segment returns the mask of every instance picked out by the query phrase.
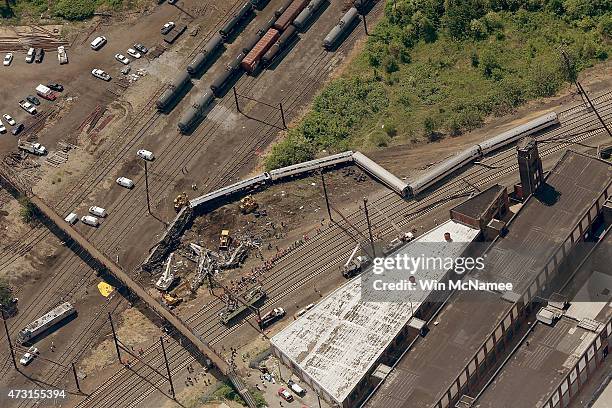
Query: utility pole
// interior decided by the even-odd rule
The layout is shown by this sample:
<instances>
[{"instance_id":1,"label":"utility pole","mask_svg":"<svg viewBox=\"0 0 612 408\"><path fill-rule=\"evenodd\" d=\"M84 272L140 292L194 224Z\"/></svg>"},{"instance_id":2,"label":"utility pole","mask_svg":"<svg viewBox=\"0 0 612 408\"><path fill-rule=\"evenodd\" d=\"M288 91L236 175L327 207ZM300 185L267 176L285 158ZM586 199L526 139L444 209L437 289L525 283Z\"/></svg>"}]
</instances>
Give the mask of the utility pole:
<instances>
[{"instance_id":1,"label":"utility pole","mask_svg":"<svg viewBox=\"0 0 612 408\"><path fill-rule=\"evenodd\" d=\"M15 369L18 370L18 365L17 367L14 351L12 345L8 328L7 324L4 310L1 310L2 317L6 334L9 347L12 360Z\"/></svg>"},{"instance_id":2,"label":"utility pole","mask_svg":"<svg viewBox=\"0 0 612 408\"><path fill-rule=\"evenodd\" d=\"M367 24L366 19L366 15L364 14L362 14L362 21L363 19L364 28L366 36L369 36Z\"/></svg>"},{"instance_id":3,"label":"utility pole","mask_svg":"<svg viewBox=\"0 0 612 408\"><path fill-rule=\"evenodd\" d=\"M373 257L374 258L376 257L374 244L371 226L369 216L367 205L368 200L367 197L363 197L365 215L367 223L371 246Z\"/></svg>"},{"instance_id":4,"label":"utility pole","mask_svg":"<svg viewBox=\"0 0 612 408\"><path fill-rule=\"evenodd\" d=\"M76 385L78 391L82 393L82 390L81 390L78 378L77 373L74 362L71 363L71 364L73 372Z\"/></svg>"},{"instance_id":5,"label":"utility pole","mask_svg":"<svg viewBox=\"0 0 612 408\"><path fill-rule=\"evenodd\" d=\"M284 129L287 129L287 127L282 102L280 102L279 105L279 107L283 124Z\"/></svg>"},{"instance_id":6,"label":"utility pole","mask_svg":"<svg viewBox=\"0 0 612 408\"><path fill-rule=\"evenodd\" d=\"M241 111L239 105L237 92L235 86L231 89L233 89L233 93L236 106L237 111L241 113Z\"/></svg>"},{"instance_id":7,"label":"utility pole","mask_svg":"<svg viewBox=\"0 0 612 408\"><path fill-rule=\"evenodd\" d=\"M591 101L588 95L582 86L577 80L576 82L579 87L580 92L585 96L589 104L595 113L597 117L607 132L610 137L612 137L612 131L610 130L605 122Z\"/></svg>"},{"instance_id":8,"label":"utility pole","mask_svg":"<svg viewBox=\"0 0 612 408\"><path fill-rule=\"evenodd\" d=\"M148 175L148 167L147 160L144 160L145 176L146 197L147 201L147 206L149 214L152 215L150 204L149 190Z\"/></svg>"},{"instance_id":9,"label":"utility pole","mask_svg":"<svg viewBox=\"0 0 612 408\"><path fill-rule=\"evenodd\" d=\"M118 358L120 363L122 363L121 358L119 346L115 330L111 315L110 311L108 314L108 316L111 327L113 335L114 342Z\"/></svg>"},{"instance_id":10,"label":"utility pole","mask_svg":"<svg viewBox=\"0 0 612 408\"><path fill-rule=\"evenodd\" d=\"M326 203L327 210L330 221L334 222L333 221L329 202L328 194L327 191L324 177L323 170L321 170L321 179L324 192L325 199Z\"/></svg>"},{"instance_id":11,"label":"utility pole","mask_svg":"<svg viewBox=\"0 0 612 408\"><path fill-rule=\"evenodd\" d=\"M317 394L318 404L319 408L321 408L321 402L320 397L318 391Z\"/></svg>"},{"instance_id":12,"label":"utility pole","mask_svg":"<svg viewBox=\"0 0 612 408\"><path fill-rule=\"evenodd\" d=\"M167 371L168 379L170 384L172 396L173 399L176 399L175 394L175 392L171 376L171 373L166 353L164 344L163 337L160 336L160 341Z\"/></svg>"}]
</instances>

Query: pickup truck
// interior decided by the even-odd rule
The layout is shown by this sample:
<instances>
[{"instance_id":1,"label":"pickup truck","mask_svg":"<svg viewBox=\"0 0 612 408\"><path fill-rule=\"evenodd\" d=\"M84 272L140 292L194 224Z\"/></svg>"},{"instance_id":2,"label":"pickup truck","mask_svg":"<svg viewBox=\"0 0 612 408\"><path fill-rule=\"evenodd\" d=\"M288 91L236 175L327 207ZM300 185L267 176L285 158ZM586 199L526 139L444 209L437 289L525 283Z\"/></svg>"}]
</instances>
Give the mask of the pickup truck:
<instances>
[{"instance_id":1,"label":"pickup truck","mask_svg":"<svg viewBox=\"0 0 612 408\"><path fill-rule=\"evenodd\" d=\"M37 142L35 143L24 141L19 140L18 143L18 148L25 151L41 156L46 154L47 150L44 146Z\"/></svg>"},{"instance_id":2,"label":"pickup truck","mask_svg":"<svg viewBox=\"0 0 612 408\"><path fill-rule=\"evenodd\" d=\"M37 113L36 108L33 104L24 99L23 99L19 101L19 103L20 107L30 114L34 115Z\"/></svg>"},{"instance_id":3,"label":"pickup truck","mask_svg":"<svg viewBox=\"0 0 612 408\"><path fill-rule=\"evenodd\" d=\"M67 53L64 46L60 46L57 48L58 52L58 60L60 65L68 63L68 58Z\"/></svg>"}]
</instances>

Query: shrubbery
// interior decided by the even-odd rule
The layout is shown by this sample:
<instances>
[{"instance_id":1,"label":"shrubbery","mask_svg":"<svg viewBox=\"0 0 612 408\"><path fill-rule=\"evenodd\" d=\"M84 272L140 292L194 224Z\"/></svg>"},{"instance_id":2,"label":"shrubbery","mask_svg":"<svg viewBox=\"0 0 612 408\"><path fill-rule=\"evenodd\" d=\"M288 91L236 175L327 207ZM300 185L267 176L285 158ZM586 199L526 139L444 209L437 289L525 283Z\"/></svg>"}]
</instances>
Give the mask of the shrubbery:
<instances>
[{"instance_id":1,"label":"shrubbery","mask_svg":"<svg viewBox=\"0 0 612 408\"><path fill-rule=\"evenodd\" d=\"M266 162L268 168L291 164L315 156L321 149L336 150L373 146L382 146L414 139L417 135L426 140L433 140L445 135L455 136L480 126L487 115L508 113L529 99L555 95L567 81L572 81L580 70L607 58L612 46L612 13L609 0L386 0L384 17L369 36L362 56L354 61L348 74L333 82L316 97L313 108L297 126L288 132L287 138L274 147ZM393 136L380 130L380 122L394 122ZM560 47L570 56L569 68L560 55Z\"/></svg>"},{"instance_id":2,"label":"shrubbery","mask_svg":"<svg viewBox=\"0 0 612 408\"><path fill-rule=\"evenodd\" d=\"M54 14L67 20L81 20L92 17L95 10L96 2L89 0L58 0L54 7Z\"/></svg>"}]
</instances>

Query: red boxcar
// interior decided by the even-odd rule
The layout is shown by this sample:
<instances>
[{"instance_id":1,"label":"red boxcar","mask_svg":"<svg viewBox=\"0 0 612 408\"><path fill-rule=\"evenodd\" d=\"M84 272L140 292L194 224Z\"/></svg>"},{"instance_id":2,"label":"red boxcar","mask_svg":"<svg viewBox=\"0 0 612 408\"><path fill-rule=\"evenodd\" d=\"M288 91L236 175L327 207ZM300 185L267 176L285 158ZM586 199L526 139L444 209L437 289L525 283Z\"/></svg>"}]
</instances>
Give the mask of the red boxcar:
<instances>
[{"instance_id":1,"label":"red boxcar","mask_svg":"<svg viewBox=\"0 0 612 408\"><path fill-rule=\"evenodd\" d=\"M245 57L241 63L242 68L248 73L252 73L256 68L261 58L267 51L277 40L280 34L278 30L274 28L270 28L264 35L256 44L253 48Z\"/></svg>"},{"instance_id":2,"label":"red boxcar","mask_svg":"<svg viewBox=\"0 0 612 408\"><path fill-rule=\"evenodd\" d=\"M276 21L273 27L283 32L294 20L297 16L308 4L311 0L294 0L286 9L280 17Z\"/></svg>"}]
</instances>

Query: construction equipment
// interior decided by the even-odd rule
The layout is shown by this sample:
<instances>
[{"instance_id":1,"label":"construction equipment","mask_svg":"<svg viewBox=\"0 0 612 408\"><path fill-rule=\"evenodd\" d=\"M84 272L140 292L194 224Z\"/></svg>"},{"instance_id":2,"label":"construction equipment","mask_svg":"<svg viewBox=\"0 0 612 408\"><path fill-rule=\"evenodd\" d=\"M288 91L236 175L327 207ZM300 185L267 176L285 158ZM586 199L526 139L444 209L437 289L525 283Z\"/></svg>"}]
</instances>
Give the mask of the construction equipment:
<instances>
[{"instance_id":1,"label":"construction equipment","mask_svg":"<svg viewBox=\"0 0 612 408\"><path fill-rule=\"evenodd\" d=\"M248 214L256 210L259 206L257 202L253 199L252 195L247 195L240 200L240 206L239 204L240 212L243 214Z\"/></svg>"},{"instance_id":2,"label":"construction equipment","mask_svg":"<svg viewBox=\"0 0 612 408\"><path fill-rule=\"evenodd\" d=\"M183 193L179 194L174 200L174 208L177 212L181 210L181 208L187 205L189 201L188 196L184 191Z\"/></svg>"},{"instance_id":3,"label":"construction equipment","mask_svg":"<svg viewBox=\"0 0 612 408\"><path fill-rule=\"evenodd\" d=\"M258 324L261 329L265 328L269 326L286 315L285 309L281 308L275 308L261 316L261 319L258 319Z\"/></svg>"},{"instance_id":4,"label":"construction equipment","mask_svg":"<svg viewBox=\"0 0 612 408\"><path fill-rule=\"evenodd\" d=\"M165 293L162 294L162 299L165 305L170 306L175 306L179 304L183 301L183 299L179 297L175 297L169 294Z\"/></svg>"},{"instance_id":5,"label":"construction equipment","mask_svg":"<svg viewBox=\"0 0 612 408\"><path fill-rule=\"evenodd\" d=\"M155 284L156 288L162 291L168 290L172 284L175 280L175 276L174 272L172 268L172 259L175 253L171 253L166 263L166 266L163 273Z\"/></svg>"},{"instance_id":6,"label":"construction equipment","mask_svg":"<svg viewBox=\"0 0 612 408\"><path fill-rule=\"evenodd\" d=\"M364 255L358 256L346 263L343 268L342 273L345 278L350 278L359 274L362 270L364 268L370 263L370 258Z\"/></svg>"},{"instance_id":7,"label":"construction equipment","mask_svg":"<svg viewBox=\"0 0 612 408\"><path fill-rule=\"evenodd\" d=\"M228 250L231 242L230 231L228 230L222 230L220 237L219 251L220 250Z\"/></svg>"},{"instance_id":8,"label":"construction equipment","mask_svg":"<svg viewBox=\"0 0 612 408\"><path fill-rule=\"evenodd\" d=\"M47 151L45 147L39 143L34 143L27 141L18 140L18 148L27 152L37 155L41 156L47 154Z\"/></svg>"}]
</instances>

